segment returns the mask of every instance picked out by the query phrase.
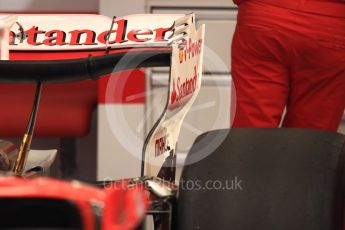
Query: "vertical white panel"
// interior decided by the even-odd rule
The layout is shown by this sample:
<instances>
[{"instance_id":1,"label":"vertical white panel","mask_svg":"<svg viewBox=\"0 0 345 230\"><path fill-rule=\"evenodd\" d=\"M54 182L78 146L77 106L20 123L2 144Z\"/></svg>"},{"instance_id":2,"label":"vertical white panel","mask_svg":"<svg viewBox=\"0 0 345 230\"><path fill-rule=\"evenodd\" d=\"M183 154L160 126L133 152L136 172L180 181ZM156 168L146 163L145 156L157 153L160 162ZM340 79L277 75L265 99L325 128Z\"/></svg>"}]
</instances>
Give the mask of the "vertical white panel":
<instances>
[{"instance_id":1,"label":"vertical white panel","mask_svg":"<svg viewBox=\"0 0 345 230\"><path fill-rule=\"evenodd\" d=\"M98 106L98 135L97 158L97 180L118 179L136 177L140 176L141 164L141 160L140 160L144 139L143 129L140 125L144 112L144 104L102 104Z\"/></svg>"}]
</instances>

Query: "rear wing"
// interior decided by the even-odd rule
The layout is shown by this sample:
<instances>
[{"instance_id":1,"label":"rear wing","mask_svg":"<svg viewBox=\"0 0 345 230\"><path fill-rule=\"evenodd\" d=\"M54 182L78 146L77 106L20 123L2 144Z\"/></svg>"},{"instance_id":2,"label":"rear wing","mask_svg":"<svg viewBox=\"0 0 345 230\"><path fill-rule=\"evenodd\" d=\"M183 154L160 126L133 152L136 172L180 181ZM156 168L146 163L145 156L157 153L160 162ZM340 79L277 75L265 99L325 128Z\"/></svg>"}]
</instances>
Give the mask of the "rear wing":
<instances>
[{"instance_id":1,"label":"rear wing","mask_svg":"<svg viewBox=\"0 0 345 230\"><path fill-rule=\"evenodd\" d=\"M95 15L16 15L18 21L10 27L9 36L6 32L1 39L5 52L40 52L43 56L45 52L82 52L86 53L97 51L100 55L76 59L50 60L39 61L35 60L5 60L0 62L0 83L34 83L38 81L44 83L70 82L91 79L95 80L114 71L119 71L143 67L153 67L170 66L172 44L181 44L185 41L189 26L187 22L191 15L156 15L132 15L113 20L107 17Z\"/></svg>"},{"instance_id":2,"label":"rear wing","mask_svg":"<svg viewBox=\"0 0 345 230\"><path fill-rule=\"evenodd\" d=\"M136 15L128 16L114 20L102 16L88 15L81 16L71 15L60 15L56 16L42 15L17 15L18 21L14 24L15 17L11 18L4 28L4 35L1 39L5 43L4 50L14 52L22 51L39 52L74 52L103 51L104 55L90 56L86 58L54 60L0 60L0 83L37 83L35 102L26 132L24 136L19 155L24 155L23 159L17 159L19 167L15 174L21 174L27 155L25 151L29 150L30 142L34 128L41 89L41 84L48 83L80 81L89 79L96 80L109 73L141 67L153 67L170 66L170 72L167 102L164 111L149 133L144 145L142 155L143 162L142 169L142 174L151 177L158 177L173 182L175 178L175 167L178 138L183 120L198 95L201 86L204 38L204 25L196 30L194 13L186 15Z\"/></svg>"}]
</instances>

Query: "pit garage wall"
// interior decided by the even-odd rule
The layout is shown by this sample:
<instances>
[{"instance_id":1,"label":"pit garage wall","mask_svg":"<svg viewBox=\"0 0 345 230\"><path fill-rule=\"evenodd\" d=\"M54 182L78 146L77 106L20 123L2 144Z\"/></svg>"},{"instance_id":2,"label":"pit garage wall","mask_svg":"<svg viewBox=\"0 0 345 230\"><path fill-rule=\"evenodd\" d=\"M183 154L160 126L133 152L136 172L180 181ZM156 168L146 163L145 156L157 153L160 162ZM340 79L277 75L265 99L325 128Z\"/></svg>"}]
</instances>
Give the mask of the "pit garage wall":
<instances>
[{"instance_id":1,"label":"pit garage wall","mask_svg":"<svg viewBox=\"0 0 345 230\"><path fill-rule=\"evenodd\" d=\"M137 69L113 74L108 78L104 78L99 81L99 99L98 112L97 161L97 180L106 180L117 179L140 176L141 162L141 154L144 136L144 124L143 115L145 112L145 85L146 75L145 70Z\"/></svg>"},{"instance_id":2,"label":"pit garage wall","mask_svg":"<svg viewBox=\"0 0 345 230\"><path fill-rule=\"evenodd\" d=\"M0 0L0 8L1 12L9 12L32 13L57 13L55 12L62 13L98 13L99 9L99 0L40 0Z\"/></svg>"}]
</instances>

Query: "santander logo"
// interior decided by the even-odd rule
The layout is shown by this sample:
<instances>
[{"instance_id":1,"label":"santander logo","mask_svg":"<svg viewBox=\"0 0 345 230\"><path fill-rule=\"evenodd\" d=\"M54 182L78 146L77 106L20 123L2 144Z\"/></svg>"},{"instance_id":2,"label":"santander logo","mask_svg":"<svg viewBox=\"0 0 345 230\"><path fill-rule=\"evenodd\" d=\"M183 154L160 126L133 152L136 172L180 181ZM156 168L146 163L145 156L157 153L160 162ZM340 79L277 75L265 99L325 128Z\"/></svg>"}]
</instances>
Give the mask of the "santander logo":
<instances>
[{"instance_id":1,"label":"santander logo","mask_svg":"<svg viewBox=\"0 0 345 230\"><path fill-rule=\"evenodd\" d=\"M195 64L194 69L194 75L189 78L188 78L183 81L182 81L180 77L177 77L177 80L173 79L173 89L171 93L170 104L171 105L173 105L178 103L181 101L194 93L197 87L198 76L197 71L197 67Z\"/></svg>"},{"instance_id":2,"label":"santander logo","mask_svg":"<svg viewBox=\"0 0 345 230\"><path fill-rule=\"evenodd\" d=\"M172 28L158 28L154 29L144 28L129 30L127 29L128 20L122 19L114 22L117 28L113 30L104 31L98 34L94 31L89 29L77 29L69 31L65 31L57 29L47 31L36 26L34 26L24 31L25 41L28 45L37 46L43 45L48 46L68 46L108 44L124 43L129 41L141 43L151 41L157 42L162 41L167 41L172 35L172 33L168 33ZM20 34L16 34L14 31L10 31L10 45L14 46L24 42L18 38Z\"/></svg>"}]
</instances>

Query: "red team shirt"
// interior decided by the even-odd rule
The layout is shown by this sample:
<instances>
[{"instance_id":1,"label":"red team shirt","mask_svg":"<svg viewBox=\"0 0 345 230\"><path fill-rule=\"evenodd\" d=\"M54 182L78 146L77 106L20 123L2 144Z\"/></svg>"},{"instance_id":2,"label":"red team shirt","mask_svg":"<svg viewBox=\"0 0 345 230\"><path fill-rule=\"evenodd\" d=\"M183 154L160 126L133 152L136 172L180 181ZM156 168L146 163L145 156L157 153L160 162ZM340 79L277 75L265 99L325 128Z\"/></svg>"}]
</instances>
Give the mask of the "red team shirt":
<instances>
[{"instance_id":1,"label":"red team shirt","mask_svg":"<svg viewBox=\"0 0 345 230\"><path fill-rule=\"evenodd\" d=\"M298 10L306 12L321 14L345 18L345 1L343 0L254 0L256 1L280 7L289 8L289 9ZM234 3L238 5L245 1L252 1L250 0L234 0Z\"/></svg>"},{"instance_id":2,"label":"red team shirt","mask_svg":"<svg viewBox=\"0 0 345 230\"><path fill-rule=\"evenodd\" d=\"M344 114L345 102L345 1L341 0L233 0L239 7L237 25L232 44L232 76L235 87L236 107L232 105L233 127L278 127L282 123L282 127L314 128L328 130L337 130ZM282 117L285 108L286 116Z\"/></svg>"}]
</instances>

